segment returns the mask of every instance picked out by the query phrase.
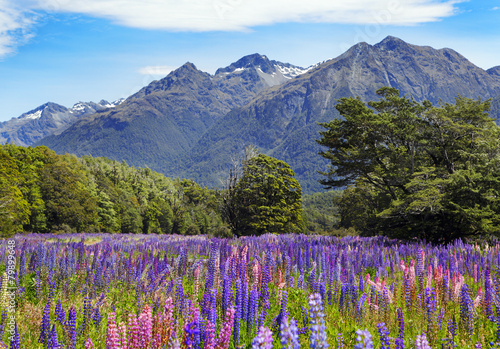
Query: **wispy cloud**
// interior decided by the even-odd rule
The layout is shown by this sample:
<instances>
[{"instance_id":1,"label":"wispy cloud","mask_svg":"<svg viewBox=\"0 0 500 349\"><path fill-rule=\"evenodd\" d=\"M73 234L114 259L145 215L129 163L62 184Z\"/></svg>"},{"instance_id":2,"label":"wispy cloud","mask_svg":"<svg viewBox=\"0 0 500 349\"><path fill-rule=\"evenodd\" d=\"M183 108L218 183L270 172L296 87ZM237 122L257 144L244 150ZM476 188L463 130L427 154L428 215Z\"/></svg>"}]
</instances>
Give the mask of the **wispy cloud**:
<instances>
[{"instance_id":1,"label":"wispy cloud","mask_svg":"<svg viewBox=\"0 0 500 349\"><path fill-rule=\"evenodd\" d=\"M177 31L244 31L256 26L287 22L310 23L345 23L358 24L381 23L385 25L411 25L439 20L455 13L457 0L319 0L145 0L0 0L0 56L10 53L26 38L33 23L28 11L62 13L75 13L108 19L119 25L145 29L157 29Z\"/></svg>"},{"instance_id":2,"label":"wispy cloud","mask_svg":"<svg viewBox=\"0 0 500 349\"><path fill-rule=\"evenodd\" d=\"M163 65L161 66L148 66L142 67L139 69L139 73L143 75L158 76L164 76L168 75L171 71L175 70L178 67L170 66Z\"/></svg>"},{"instance_id":3,"label":"wispy cloud","mask_svg":"<svg viewBox=\"0 0 500 349\"><path fill-rule=\"evenodd\" d=\"M43 10L80 13L98 17L108 18L122 25L141 28L156 29L203 31L220 30L243 30L260 25L268 25L281 22L323 22L346 23L376 23L375 14L385 10L397 9L388 24L412 24L435 21L454 14L457 1L427 0L355 0L351 1L337 0L221 0L30 0L35 2L36 7Z\"/></svg>"},{"instance_id":4,"label":"wispy cloud","mask_svg":"<svg viewBox=\"0 0 500 349\"><path fill-rule=\"evenodd\" d=\"M26 9L22 9L17 5L11 1L7 0L0 0L0 58L15 52L16 48L20 45L24 43L32 37L31 29L34 23L35 14Z\"/></svg>"},{"instance_id":5,"label":"wispy cloud","mask_svg":"<svg viewBox=\"0 0 500 349\"><path fill-rule=\"evenodd\" d=\"M490 10L497 11L495 10L500 10L500 7L496 6L498 7L494 7Z\"/></svg>"}]
</instances>

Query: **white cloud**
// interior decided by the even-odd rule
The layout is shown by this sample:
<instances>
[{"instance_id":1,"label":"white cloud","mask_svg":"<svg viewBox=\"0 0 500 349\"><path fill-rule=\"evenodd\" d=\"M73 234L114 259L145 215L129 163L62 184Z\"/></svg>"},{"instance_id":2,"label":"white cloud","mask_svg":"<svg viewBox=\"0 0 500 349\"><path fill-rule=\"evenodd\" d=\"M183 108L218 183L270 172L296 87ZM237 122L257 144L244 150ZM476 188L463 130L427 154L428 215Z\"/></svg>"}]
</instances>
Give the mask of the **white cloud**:
<instances>
[{"instance_id":1,"label":"white cloud","mask_svg":"<svg viewBox=\"0 0 500 349\"><path fill-rule=\"evenodd\" d=\"M457 1L451 0L351 0L242 0L31 0L36 9L64 12L80 13L97 17L108 18L121 25L140 28L155 29L202 31L221 30L245 30L258 25L268 25L280 22L323 22L346 23L379 23L378 17L382 14L388 19L386 24L410 25L425 22L435 21L454 14Z\"/></svg>"},{"instance_id":2,"label":"white cloud","mask_svg":"<svg viewBox=\"0 0 500 349\"><path fill-rule=\"evenodd\" d=\"M177 67L172 66L168 66L162 65L164 66L148 66L142 67L139 69L139 73L143 75L158 76L164 76L168 75L171 71L175 70Z\"/></svg>"},{"instance_id":3,"label":"white cloud","mask_svg":"<svg viewBox=\"0 0 500 349\"><path fill-rule=\"evenodd\" d=\"M494 7L490 10L497 11L495 10L500 10L500 7Z\"/></svg>"},{"instance_id":4,"label":"white cloud","mask_svg":"<svg viewBox=\"0 0 500 349\"><path fill-rule=\"evenodd\" d=\"M34 23L33 14L37 12L74 13L108 19L120 25L145 29L158 29L178 31L244 31L256 26L287 22L372 24L373 23L388 25L408 25L436 21L452 15L456 12L455 4L461 0L306 0L132 0L0 0L0 57L12 52L30 36L30 29Z\"/></svg>"},{"instance_id":5,"label":"white cloud","mask_svg":"<svg viewBox=\"0 0 500 349\"><path fill-rule=\"evenodd\" d=\"M19 6L8 0L0 0L0 58L14 52L18 46L24 43L32 37L30 30L34 23L34 14L28 10L22 9Z\"/></svg>"}]
</instances>

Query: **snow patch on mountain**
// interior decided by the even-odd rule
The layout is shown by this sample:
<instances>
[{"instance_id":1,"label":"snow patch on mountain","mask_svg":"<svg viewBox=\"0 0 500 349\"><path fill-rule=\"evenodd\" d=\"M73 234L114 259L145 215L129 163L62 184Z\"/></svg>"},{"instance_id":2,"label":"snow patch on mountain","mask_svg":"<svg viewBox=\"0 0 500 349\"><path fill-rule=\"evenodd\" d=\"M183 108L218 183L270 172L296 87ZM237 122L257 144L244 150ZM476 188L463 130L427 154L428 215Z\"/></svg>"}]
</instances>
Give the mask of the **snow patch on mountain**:
<instances>
[{"instance_id":1,"label":"snow patch on mountain","mask_svg":"<svg viewBox=\"0 0 500 349\"><path fill-rule=\"evenodd\" d=\"M24 115L23 119L28 120L35 120L40 118L42 114L43 110L39 110L32 113Z\"/></svg>"}]
</instances>

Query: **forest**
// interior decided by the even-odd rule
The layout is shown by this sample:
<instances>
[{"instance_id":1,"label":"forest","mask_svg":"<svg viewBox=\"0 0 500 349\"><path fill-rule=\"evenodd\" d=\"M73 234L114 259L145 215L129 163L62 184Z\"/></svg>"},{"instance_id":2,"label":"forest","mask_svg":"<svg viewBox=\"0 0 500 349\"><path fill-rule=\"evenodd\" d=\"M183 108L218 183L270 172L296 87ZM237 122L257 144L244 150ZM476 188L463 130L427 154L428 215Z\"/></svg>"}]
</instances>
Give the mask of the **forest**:
<instances>
[{"instance_id":1,"label":"forest","mask_svg":"<svg viewBox=\"0 0 500 349\"><path fill-rule=\"evenodd\" d=\"M24 147L8 144L0 146L0 227L2 236L6 237L19 232L40 233L104 232L109 233L177 234L186 235L208 234L212 236L231 237L235 231L231 224L245 216L252 216L258 223L246 221L245 234L258 234L262 229L278 232L291 228L298 232L311 231L323 233L333 228L334 211L329 209L331 205L331 193L320 199L321 193L303 197L306 203L311 203L303 213L300 186L286 163L258 153L241 168L231 207L227 201L227 189L205 188L188 179L172 179L146 168L136 168L125 163L103 158L95 158L88 156L59 155L44 146L34 147ZM278 222L281 215L283 221L296 223L282 227L265 221L266 212L243 212L260 189L279 198L273 205L271 197L263 198L269 201L267 216L273 215L273 222ZM275 183L276 191L270 187L264 188L255 179L256 171L270 171L270 179L275 171L284 171L277 179L287 178L287 182ZM285 206L294 206L293 210L286 213L280 201L287 190L293 195ZM231 209L237 214L231 218L223 213ZM255 202L256 206L263 207L262 203ZM291 182L295 187L287 188ZM265 163L268 169L262 169Z\"/></svg>"}]
</instances>

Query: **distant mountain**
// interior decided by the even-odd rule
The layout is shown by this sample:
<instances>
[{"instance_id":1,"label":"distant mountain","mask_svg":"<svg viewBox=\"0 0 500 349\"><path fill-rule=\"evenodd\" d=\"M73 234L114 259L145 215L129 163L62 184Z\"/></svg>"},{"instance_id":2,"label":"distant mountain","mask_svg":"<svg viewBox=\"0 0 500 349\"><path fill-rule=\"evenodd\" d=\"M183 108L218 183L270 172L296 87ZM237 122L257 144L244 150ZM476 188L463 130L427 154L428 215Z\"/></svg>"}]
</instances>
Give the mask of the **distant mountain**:
<instances>
[{"instance_id":1,"label":"distant mountain","mask_svg":"<svg viewBox=\"0 0 500 349\"><path fill-rule=\"evenodd\" d=\"M357 44L341 56L326 62L276 88L265 91L242 108L234 109L209 130L192 149L184 161L188 166L184 175L210 185L217 184L230 165L230 159L241 152L245 145L255 145L262 151L290 163L306 192L321 190L317 180L322 177L316 171L326 170L326 164L317 153L322 149L315 142L322 128L316 124L339 116L334 106L339 98L360 96L365 101L377 99L375 91L385 85L398 88L402 94L412 95L418 102L427 99L434 103L441 101L452 102L458 94L472 98L488 98L500 96L500 77L475 66L465 58L451 49L437 49L412 45L394 37L388 37L374 46L363 43ZM492 116L499 116L500 109L493 104Z\"/></svg>"},{"instance_id":2,"label":"distant mountain","mask_svg":"<svg viewBox=\"0 0 500 349\"><path fill-rule=\"evenodd\" d=\"M116 108L99 112L80 119L63 133L45 138L37 144L45 144L60 153L67 152L79 155L90 154L124 160L136 166L146 166L174 177L190 177L205 185L216 186L228 170L232 159L240 156L247 145L257 146L261 151L288 162L307 193L322 189L317 181L321 176L316 172L326 169L327 164L317 153L321 150L315 141L321 128L317 123L339 117L334 105L339 98L359 96L364 101L378 99L374 91L383 86L392 86L420 101L427 99L434 103L452 102L458 94L472 98L493 98L491 116L500 116L500 69L497 67L484 71L453 50L412 45L394 37L388 37L376 45L359 43L340 56L306 69L270 60L265 56L257 54L247 56L211 75L200 71L191 63L187 63L161 80L153 82L129 98Z\"/></svg>"},{"instance_id":3,"label":"distant mountain","mask_svg":"<svg viewBox=\"0 0 500 349\"><path fill-rule=\"evenodd\" d=\"M49 135L58 135L69 127L79 118L85 115L93 114L97 111L115 107L121 103L123 98L112 103L102 100L98 103L90 102L80 102L76 104L70 109L58 104L49 102L34 109L16 118L0 123L0 144L11 143L23 146L29 146Z\"/></svg>"},{"instance_id":4,"label":"distant mountain","mask_svg":"<svg viewBox=\"0 0 500 349\"><path fill-rule=\"evenodd\" d=\"M200 71L191 63L187 63L160 80L151 83L130 97L115 109L96 113L77 122L61 135L48 137L37 143L46 145L58 152L69 152L78 155L90 154L124 160L137 166L147 166L175 177L182 165L177 161L185 155L207 130L232 109L243 106L262 91L285 82L306 69L271 60L258 54L253 54L245 57L225 68L221 68L213 75Z\"/></svg>"}]
</instances>

